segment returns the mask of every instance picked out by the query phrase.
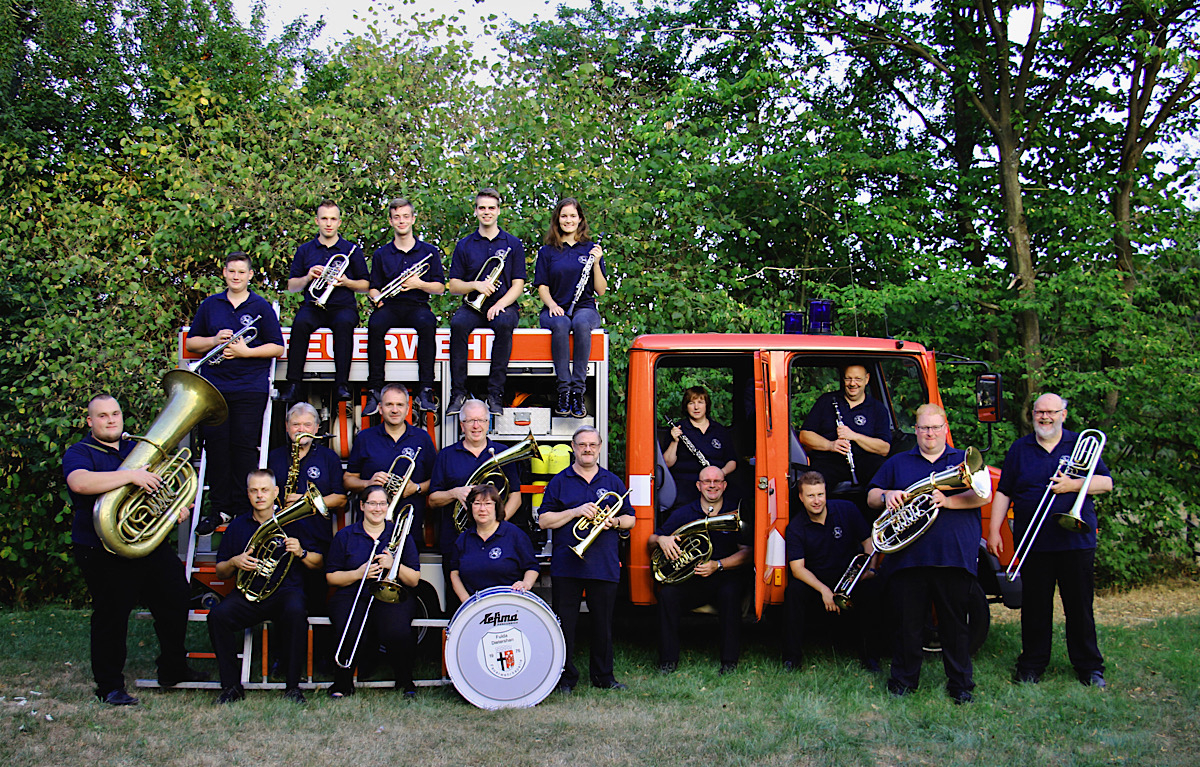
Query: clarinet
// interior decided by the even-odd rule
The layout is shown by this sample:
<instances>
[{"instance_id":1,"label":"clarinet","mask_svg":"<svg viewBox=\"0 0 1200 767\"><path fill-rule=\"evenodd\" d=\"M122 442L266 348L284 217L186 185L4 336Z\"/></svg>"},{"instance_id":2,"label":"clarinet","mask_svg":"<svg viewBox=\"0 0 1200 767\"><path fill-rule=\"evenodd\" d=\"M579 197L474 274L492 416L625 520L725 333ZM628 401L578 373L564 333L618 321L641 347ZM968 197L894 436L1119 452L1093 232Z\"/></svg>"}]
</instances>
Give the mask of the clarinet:
<instances>
[{"instance_id":1,"label":"clarinet","mask_svg":"<svg viewBox=\"0 0 1200 767\"><path fill-rule=\"evenodd\" d=\"M580 278L576 286L573 298L565 313L567 316L571 316L577 302L580 298L585 290L590 280L591 274L595 261L595 257L590 251L583 267Z\"/></svg>"},{"instance_id":2,"label":"clarinet","mask_svg":"<svg viewBox=\"0 0 1200 767\"><path fill-rule=\"evenodd\" d=\"M853 444L851 444L851 449L846 453L846 458L850 469L852 484L857 485L859 484L856 473L855 462L853 456ZM839 428L844 426L842 416L840 412L840 408L835 398L833 401L835 412L836 424Z\"/></svg>"},{"instance_id":3,"label":"clarinet","mask_svg":"<svg viewBox=\"0 0 1200 767\"><path fill-rule=\"evenodd\" d=\"M698 460L703 469L711 465L709 461L703 453L698 450L694 444L682 431L683 422L681 421L677 424L681 430L680 440L684 445Z\"/></svg>"}]
</instances>

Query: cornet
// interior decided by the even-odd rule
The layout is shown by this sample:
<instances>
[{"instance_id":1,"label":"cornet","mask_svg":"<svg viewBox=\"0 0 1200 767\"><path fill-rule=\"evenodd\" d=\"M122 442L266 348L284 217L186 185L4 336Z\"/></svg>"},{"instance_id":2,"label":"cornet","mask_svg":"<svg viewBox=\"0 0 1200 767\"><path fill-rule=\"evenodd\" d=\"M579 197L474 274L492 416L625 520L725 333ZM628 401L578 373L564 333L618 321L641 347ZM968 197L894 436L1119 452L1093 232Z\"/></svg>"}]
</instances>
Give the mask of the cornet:
<instances>
[{"instance_id":1,"label":"cornet","mask_svg":"<svg viewBox=\"0 0 1200 767\"><path fill-rule=\"evenodd\" d=\"M308 292L314 299L316 305L320 308L325 309L328 300L336 286L337 282L348 269L350 262L350 258L358 247L355 243L347 256L339 253L333 255L324 266L321 275L311 282L308 288Z\"/></svg>"},{"instance_id":2,"label":"cornet","mask_svg":"<svg viewBox=\"0 0 1200 767\"><path fill-rule=\"evenodd\" d=\"M581 517L576 521L572 529L574 535L580 543L569 548L578 556L584 558L586 551L605 529L607 521L617 515L631 491L629 490L623 495L618 495L612 491L605 492L596 502L598 510L594 518Z\"/></svg>"},{"instance_id":3,"label":"cornet","mask_svg":"<svg viewBox=\"0 0 1200 767\"><path fill-rule=\"evenodd\" d=\"M386 299L405 291L404 283L414 277L423 277L431 267L430 261L433 257L432 253L406 269L381 289L375 300L376 306Z\"/></svg>"}]
</instances>

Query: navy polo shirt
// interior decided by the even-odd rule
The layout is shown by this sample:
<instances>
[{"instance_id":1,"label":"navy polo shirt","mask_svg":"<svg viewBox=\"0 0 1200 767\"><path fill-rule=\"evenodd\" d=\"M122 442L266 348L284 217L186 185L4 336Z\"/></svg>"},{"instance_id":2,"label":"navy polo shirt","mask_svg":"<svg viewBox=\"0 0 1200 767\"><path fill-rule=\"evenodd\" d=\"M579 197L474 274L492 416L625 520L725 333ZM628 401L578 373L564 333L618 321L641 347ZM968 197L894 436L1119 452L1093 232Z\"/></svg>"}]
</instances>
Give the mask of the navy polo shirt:
<instances>
[{"instance_id":1,"label":"navy polo shirt","mask_svg":"<svg viewBox=\"0 0 1200 767\"><path fill-rule=\"evenodd\" d=\"M445 283L445 277L442 261L442 253L436 246L417 239L412 249L406 252L398 249L393 239L373 252L370 277L370 287L379 291L405 271L429 256L428 269L421 279L428 282ZM411 308L420 307L429 307L431 295L422 290L408 290L384 300L385 304Z\"/></svg>"},{"instance_id":2,"label":"navy polo shirt","mask_svg":"<svg viewBox=\"0 0 1200 767\"><path fill-rule=\"evenodd\" d=\"M861 542L871 536L871 531L857 507L849 501L834 499L827 502L824 524L813 522L801 504L795 505L796 513L790 520L786 530L786 559L788 563L801 559L805 560L805 568L811 571L823 582L831 586L836 584L854 556L862 551Z\"/></svg>"},{"instance_id":3,"label":"navy polo shirt","mask_svg":"<svg viewBox=\"0 0 1200 767\"><path fill-rule=\"evenodd\" d=\"M1078 439L1078 433L1064 429L1060 441L1049 453L1038 443L1035 434L1026 435L1015 441L1006 455L997 489L1012 499L1014 514L1014 539L1019 541L1024 534L1029 522L1049 484L1050 477L1057 471L1060 458L1072 454ZM1038 552L1095 549L1097 544L1096 534L1097 518L1092 497L1087 495L1081 510L1082 519L1089 525L1089 532L1083 533L1067 530L1059 526L1051 515L1070 513L1079 493L1051 494L1050 516L1046 520L1036 538L1032 550ZM1112 476L1102 459L1096 466L1095 475ZM1003 513L1003 510L993 509L993 513Z\"/></svg>"},{"instance_id":4,"label":"navy polo shirt","mask_svg":"<svg viewBox=\"0 0 1200 767\"><path fill-rule=\"evenodd\" d=\"M498 455L509 446L488 439L485 448L478 457L465 447L462 440L445 448L438 453L434 466L430 486L430 493L444 491L465 485L477 468L491 457L491 448ZM441 540L445 552L459 534L453 523L453 516L456 503L452 503L442 508ZM519 488L520 482L519 462L513 462L506 465L501 469L509 481L510 492ZM497 514L503 514L503 508L497 510ZM469 520L469 525L473 526L473 520Z\"/></svg>"},{"instance_id":5,"label":"navy polo shirt","mask_svg":"<svg viewBox=\"0 0 1200 767\"><path fill-rule=\"evenodd\" d=\"M888 409L884 403L867 395L857 406L851 407L841 392L829 392L820 396L806 417L801 429L814 432L829 440L835 440L837 436L836 414L834 403L840 408L843 421L849 428L861 434L891 442L892 431ZM856 443L853 446L856 458L865 451Z\"/></svg>"},{"instance_id":6,"label":"navy polo shirt","mask_svg":"<svg viewBox=\"0 0 1200 767\"><path fill-rule=\"evenodd\" d=\"M308 453L301 461L299 474L296 485L296 492L303 495L314 484L322 495L345 494L341 461L336 452L327 447L313 443L310 447ZM281 499L291 461L291 449L289 444L272 450L268 455L267 466L275 475ZM316 549L324 554L328 550L332 535L332 522L317 514L299 522L306 525L317 542Z\"/></svg>"},{"instance_id":7,"label":"navy polo shirt","mask_svg":"<svg viewBox=\"0 0 1200 767\"><path fill-rule=\"evenodd\" d=\"M589 253L596 243L590 241L557 248L545 244L539 251L535 267L534 286L546 285L549 289L551 298L565 310L571 303L581 276L581 272L589 257ZM594 280L590 276L578 301L575 305L576 309L585 308L596 309ZM603 256L600 257L601 272L607 277L607 270Z\"/></svg>"},{"instance_id":8,"label":"navy polo shirt","mask_svg":"<svg viewBox=\"0 0 1200 767\"><path fill-rule=\"evenodd\" d=\"M373 550L376 554L385 552L393 534L394 522L386 522L379 539L373 539L365 530L361 521L341 529L334 538L326 560L326 573L354 570L363 565L372 555ZM420 571L420 562L411 528L410 533L405 539L400 558L401 564L412 569ZM340 588L357 588L358 583Z\"/></svg>"},{"instance_id":9,"label":"navy polo shirt","mask_svg":"<svg viewBox=\"0 0 1200 767\"><path fill-rule=\"evenodd\" d=\"M698 499L673 511L664 523L655 530L656 536L673 535L675 530L687 523L702 519L706 516L701 508L702 499ZM712 560L723 559L736 553L739 549L743 542L743 533L739 531L714 531L710 536L713 546ZM724 505L719 515L731 513L737 508L728 502L730 497L726 496Z\"/></svg>"},{"instance_id":10,"label":"navy polo shirt","mask_svg":"<svg viewBox=\"0 0 1200 767\"><path fill-rule=\"evenodd\" d=\"M324 246L317 237L297 247L289 272L289 279L305 277L313 266L325 266L334 254L349 255L349 264L344 276L353 280L364 280L368 278L368 271L363 251L357 245L339 236L337 242L332 246ZM348 308L357 310L356 294L352 289L345 287L335 287L325 305L328 310ZM304 302L315 307L315 300L307 287L303 290Z\"/></svg>"},{"instance_id":11,"label":"navy polo shirt","mask_svg":"<svg viewBox=\"0 0 1200 767\"><path fill-rule=\"evenodd\" d=\"M227 290L207 298L201 304L191 324L189 335L197 337L212 337L225 328L237 332L257 315L261 318L256 322L257 337L247 345L253 349L269 343L284 344L283 337L275 311L268 301L253 291L249 291L247 298L235 309L227 298ZM235 358L222 360L218 365L206 364L197 371L223 393L269 393L269 372L274 360L269 358Z\"/></svg>"},{"instance_id":12,"label":"navy polo shirt","mask_svg":"<svg viewBox=\"0 0 1200 767\"><path fill-rule=\"evenodd\" d=\"M70 446L64 454L62 464L64 482L73 471L81 469L98 472L116 471L135 446L134 440L120 440L118 450L99 443L90 432L80 441ZM80 495L67 487L74 514L72 525L72 543L101 549L103 544L95 530L93 514L94 505L99 495Z\"/></svg>"},{"instance_id":13,"label":"navy polo shirt","mask_svg":"<svg viewBox=\"0 0 1200 767\"><path fill-rule=\"evenodd\" d=\"M591 545L582 559L569 549L579 542L572 530L579 518L553 531L553 556L550 575L615 582L619 581L618 531L611 529L603 531ZM626 494L626 487L617 475L601 466L597 471L590 483L579 475L572 465L550 479L545 491L539 513L556 512L577 507L589 502L595 502L606 492L615 492L618 496ZM632 515L632 509L625 498L619 516Z\"/></svg>"},{"instance_id":14,"label":"navy polo shirt","mask_svg":"<svg viewBox=\"0 0 1200 767\"><path fill-rule=\"evenodd\" d=\"M710 418L707 432L702 432L693 425L689 419L685 419L680 425L684 434L712 465L721 468L731 460L736 460L731 432L724 426ZM676 462L670 469L676 480L677 494L681 500L691 500L700 496L695 484L702 467L700 461L683 442L681 437L676 450Z\"/></svg>"},{"instance_id":15,"label":"navy polo shirt","mask_svg":"<svg viewBox=\"0 0 1200 767\"><path fill-rule=\"evenodd\" d=\"M363 480L369 480L376 472L389 470L397 456L416 457L416 465L410 481L418 484L430 478L435 466L436 450L428 433L407 423L404 432L399 439L393 439L382 423L359 432L355 439L346 468L346 472L355 473ZM401 501L397 510L410 503L414 506L414 530L422 530L426 495L411 495ZM402 475L409 469L409 460L400 460L396 466L396 473Z\"/></svg>"},{"instance_id":16,"label":"navy polo shirt","mask_svg":"<svg viewBox=\"0 0 1200 767\"><path fill-rule=\"evenodd\" d=\"M487 240L476 230L458 242L453 253L448 278L461 280L467 282L475 281L488 258L505 249L509 249L496 291L484 302L483 307L485 311L509 290L515 281L527 279L527 270L524 247L519 239L500 229L495 239Z\"/></svg>"},{"instance_id":17,"label":"navy polo shirt","mask_svg":"<svg viewBox=\"0 0 1200 767\"><path fill-rule=\"evenodd\" d=\"M526 571L539 569L529 537L509 521L501 521L495 532L484 542L473 528L460 533L448 553L448 564L451 571L457 570L464 586L469 594L494 586L509 586L523 579Z\"/></svg>"},{"instance_id":18,"label":"navy polo shirt","mask_svg":"<svg viewBox=\"0 0 1200 767\"><path fill-rule=\"evenodd\" d=\"M956 567L965 569L974 575L977 571L977 560L982 528L979 509L943 509L939 510L937 520L922 536L901 551L888 555L885 561L890 573L909 567ZM947 446L939 458L931 463L922 455L918 447L894 455L885 462L871 481L870 487L888 490L903 490L918 481L928 479L930 475L957 466L965 460L965 451Z\"/></svg>"},{"instance_id":19,"label":"navy polo shirt","mask_svg":"<svg viewBox=\"0 0 1200 767\"><path fill-rule=\"evenodd\" d=\"M247 512L234 518L228 525L222 536L217 555L217 563L227 561L244 552L252 536L260 528L260 523L254 519L253 512ZM299 520L284 526L284 535L299 539L302 549L318 551L317 542L313 540L306 526L299 523L305 520ZM304 564L298 560L292 562L287 574L275 593L277 594L291 589L302 589L302 572L305 568Z\"/></svg>"}]
</instances>

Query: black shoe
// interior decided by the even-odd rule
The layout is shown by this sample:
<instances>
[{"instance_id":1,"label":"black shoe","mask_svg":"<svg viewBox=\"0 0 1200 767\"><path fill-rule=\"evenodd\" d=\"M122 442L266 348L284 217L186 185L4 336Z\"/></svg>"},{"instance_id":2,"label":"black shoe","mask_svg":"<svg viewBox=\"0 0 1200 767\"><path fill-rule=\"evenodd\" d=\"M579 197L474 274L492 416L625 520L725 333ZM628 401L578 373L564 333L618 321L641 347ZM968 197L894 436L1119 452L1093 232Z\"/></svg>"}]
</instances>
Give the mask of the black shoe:
<instances>
[{"instance_id":1,"label":"black shoe","mask_svg":"<svg viewBox=\"0 0 1200 767\"><path fill-rule=\"evenodd\" d=\"M615 690L623 690L628 689L626 685L614 680L608 683L594 684L592 686L598 689Z\"/></svg>"},{"instance_id":2,"label":"black shoe","mask_svg":"<svg viewBox=\"0 0 1200 767\"><path fill-rule=\"evenodd\" d=\"M560 417L569 417L571 413L571 392L568 390L559 390L557 400L553 410L554 415Z\"/></svg>"},{"instance_id":3,"label":"black shoe","mask_svg":"<svg viewBox=\"0 0 1200 767\"><path fill-rule=\"evenodd\" d=\"M877 658L871 657L862 657L859 662L862 669L872 673L881 673L881 667Z\"/></svg>"},{"instance_id":4,"label":"black shoe","mask_svg":"<svg viewBox=\"0 0 1200 767\"><path fill-rule=\"evenodd\" d=\"M294 382L286 381L284 383L277 386L279 400L286 403L292 403L297 401L297 386Z\"/></svg>"},{"instance_id":5,"label":"black shoe","mask_svg":"<svg viewBox=\"0 0 1200 767\"><path fill-rule=\"evenodd\" d=\"M560 683L555 689L555 692L564 695L571 695L574 688L570 685L564 683Z\"/></svg>"},{"instance_id":6,"label":"black shoe","mask_svg":"<svg viewBox=\"0 0 1200 767\"><path fill-rule=\"evenodd\" d=\"M114 706L131 706L139 704L139 699L130 695L124 688L119 688L102 695L97 692L97 696L102 703Z\"/></svg>"},{"instance_id":7,"label":"black shoe","mask_svg":"<svg viewBox=\"0 0 1200 767\"><path fill-rule=\"evenodd\" d=\"M499 416L503 414L504 408L501 396L497 395L489 395L487 399L487 403L490 414Z\"/></svg>"},{"instance_id":8,"label":"black shoe","mask_svg":"<svg viewBox=\"0 0 1200 767\"><path fill-rule=\"evenodd\" d=\"M244 690L241 685L238 685L230 687L224 688L214 703L218 705L228 704L242 700L245 696Z\"/></svg>"},{"instance_id":9,"label":"black shoe","mask_svg":"<svg viewBox=\"0 0 1200 767\"><path fill-rule=\"evenodd\" d=\"M467 399L467 395L459 393L461 394L453 394L445 412L446 416L451 416L459 414Z\"/></svg>"},{"instance_id":10,"label":"black shoe","mask_svg":"<svg viewBox=\"0 0 1200 767\"><path fill-rule=\"evenodd\" d=\"M201 519L197 525L196 532L196 536L205 536L213 534L219 526L225 524L230 521L230 517L226 514L222 512L216 514L212 514Z\"/></svg>"},{"instance_id":11,"label":"black shoe","mask_svg":"<svg viewBox=\"0 0 1200 767\"><path fill-rule=\"evenodd\" d=\"M404 690L403 695L403 699L406 701L414 701L417 695L416 687L411 687Z\"/></svg>"},{"instance_id":12,"label":"black shoe","mask_svg":"<svg viewBox=\"0 0 1200 767\"><path fill-rule=\"evenodd\" d=\"M284 689L283 697L284 699L299 705L306 705L307 701L301 689L297 687Z\"/></svg>"},{"instance_id":13,"label":"black shoe","mask_svg":"<svg viewBox=\"0 0 1200 767\"><path fill-rule=\"evenodd\" d=\"M674 673L677 669L679 665L675 662L664 662L659 664L658 671L664 674L669 674Z\"/></svg>"},{"instance_id":14,"label":"black shoe","mask_svg":"<svg viewBox=\"0 0 1200 767\"><path fill-rule=\"evenodd\" d=\"M362 411L362 415L366 418L378 414L381 396L374 388L368 391L366 403Z\"/></svg>"},{"instance_id":15,"label":"black shoe","mask_svg":"<svg viewBox=\"0 0 1200 767\"><path fill-rule=\"evenodd\" d=\"M205 682L210 681L210 676L189 666L185 666L181 673L169 674L159 673L158 682L160 686L166 688L175 686L180 683L191 682Z\"/></svg>"},{"instance_id":16,"label":"black shoe","mask_svg":"<svg viewBox=\"0 0 1200 767\"><path fill-rule=\"evenodd\" d=\"M1039 684L1041 680L1041 674L1031 671L1021 671L1019 670L1013 673L1012 680L1015 683Z\"/></svg>"},{"instance_id":17,"label":"black shoe","mask_svg":"<svg viewBox=\"0 0 1200 767\"><path fill-rule=\"evenodd\" d=\"M738 667L738 662L734 661L735 662L725 662L721 663L718 672L719 675L724 675L732 673L736 671Z\"/></svg>"},{"instance_id":18,"label":"black shoe","mask_svg":"<svg viewBox=\"0 0 1200 767\"><path fill-rule=\"evenodd\" d=\"M347 401L352 399L352 393L350 387L344 384L340 384L335 387L334 402Z\"/></svg>"},{"instance_id":19,"label":"black shoe","mask_svg":"<svg viewBox=\"0 0 1200 767\"><path fill-rule=\"evenodd\" d=\"M580 419L588 417L585 402L584 392L578 391L571 392L571 416Z\"/></svg>"},{"instance_id":20,"label":"black shoe","mask_svg":"<svg viewBox=\"0 0 1200 767\"><path fill-rule=\"evenodd\" d=\"M1082 685L1096 687L1102 689L1106 688L1106 682L1102 672L1098 671L1094 671L1089 674L1081 674L1078 679Z\"/></svg>"},{"instance_id":21,"label":"black shoe","mask_svg":"<svg viewBox=\"0 0 1200 767\"><path fill-rule=\"evenodd\" d=\"M973 695L968 691L964 690L950 696L955 705L960 705L973 702Z\"/></svg>"},{"instance_id":22,"label":"black shoe","mask_svg":"<svg viewBox=\"0 0 1200 767\"><path fill-rule=\"evenodd\" d=\"M800 671L802 667L802 661L785 660L782 664L782 669L786 672Z\"/></svg>"},{"instance_id":23,"label":"black shoe","mask_svg":"<svg viewBox=\"0 0 1200 767\"><path fill-rule=\"evenodd\" d=\"M903 697L911 694L914 692L914 688L909 687L902 685L894 680L889 679L887 683L887 691L894 697Z\"/></svg>"},{"instance_id":24,"label":"black shoe","mask_svg":"<svg viewBox=\"0 0 1200 767\"><path fill-rule=\"evenodd\" d=\"M439 408L431 387L423 387L415 398L414 403L417 409L428 412L437 413Z\"/></svg>"}]
</instances>

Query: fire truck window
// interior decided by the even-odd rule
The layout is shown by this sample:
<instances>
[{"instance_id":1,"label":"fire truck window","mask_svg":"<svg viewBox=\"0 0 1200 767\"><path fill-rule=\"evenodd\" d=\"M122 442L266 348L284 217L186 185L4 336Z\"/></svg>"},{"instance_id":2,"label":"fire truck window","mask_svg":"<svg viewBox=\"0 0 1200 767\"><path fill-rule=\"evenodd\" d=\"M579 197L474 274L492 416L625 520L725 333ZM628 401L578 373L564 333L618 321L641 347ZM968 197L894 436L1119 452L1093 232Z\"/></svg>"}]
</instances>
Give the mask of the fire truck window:
<instances>
[{"instance_id":1,"label":"fire truck window","mask_svg":"<svg viewBox=\"0 0 1200 767\"><path fill-rule=\"evenodd\" d=\"M795 364L791 367L789 394L789 422L793 429L799 430L819 396L827 391L836 391L840 386L838 369L833 367Z\"/></svg>"},{"instance_id":2,"label":"fire truck window","mask_svg":"<svg viewBox=\"0 0 1200 767\"><path fill-rule=\"evenodd\" d=\"M890 400L891 409L896 420L895 428L908 433L914 433L915 411L921 404L928 402L928 396L917 365L912 359L888 359L880 363L887 389L886 395Z\"/></svg>"}]
</instances>

